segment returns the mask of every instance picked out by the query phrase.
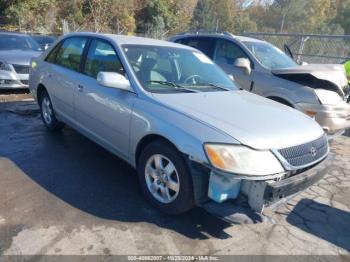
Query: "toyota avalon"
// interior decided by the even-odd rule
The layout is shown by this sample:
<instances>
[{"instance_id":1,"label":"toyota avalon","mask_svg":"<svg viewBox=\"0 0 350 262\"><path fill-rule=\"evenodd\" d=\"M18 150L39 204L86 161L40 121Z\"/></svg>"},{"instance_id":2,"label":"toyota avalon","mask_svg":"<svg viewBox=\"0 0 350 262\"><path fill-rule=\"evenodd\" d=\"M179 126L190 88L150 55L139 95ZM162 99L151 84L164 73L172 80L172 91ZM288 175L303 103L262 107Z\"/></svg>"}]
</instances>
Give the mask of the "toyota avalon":
<instances>
[{"instance_id":1,"label":"toyota avalon","mask_svg":"<svg viewBox=\"0 0 350 262\"><path fill-rule=\"evenodd\" d=\"M67 124L113 153L137 169L141 190L152 205L164 212L175 214L184 212L196 205L202 205L210 201L214 203L233 202L241 195L254 211L260 212L267 206L282 200L304 189L319 180L326 172L331 160L327 138L322 128L310 117L294 109L240 89L223 71L201 52L190 47L164 41L136 37L89 33L72 33L63 37L40 57L31 60L30 91L39 104L43 122L49 131L60 130Z\"/></svg>"}]
</instances>

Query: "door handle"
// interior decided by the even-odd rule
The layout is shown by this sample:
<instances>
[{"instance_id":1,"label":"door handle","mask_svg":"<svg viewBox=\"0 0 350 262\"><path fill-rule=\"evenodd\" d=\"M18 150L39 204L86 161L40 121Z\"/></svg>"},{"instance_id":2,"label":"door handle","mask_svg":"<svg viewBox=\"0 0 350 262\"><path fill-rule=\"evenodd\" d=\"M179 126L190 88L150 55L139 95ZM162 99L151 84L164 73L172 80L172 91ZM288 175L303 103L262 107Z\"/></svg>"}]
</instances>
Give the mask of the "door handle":
<instances>
[{"instance_id":1,"label":"door handle","mask_svg":"<svg viewBox=\"0 0 350 262\"><path fill-rule=\"evenodd\" d=\"M78 91L82 92L84 88L85 87L79 84L77 88L78 90Z\"/></svg>"}]
</instances>

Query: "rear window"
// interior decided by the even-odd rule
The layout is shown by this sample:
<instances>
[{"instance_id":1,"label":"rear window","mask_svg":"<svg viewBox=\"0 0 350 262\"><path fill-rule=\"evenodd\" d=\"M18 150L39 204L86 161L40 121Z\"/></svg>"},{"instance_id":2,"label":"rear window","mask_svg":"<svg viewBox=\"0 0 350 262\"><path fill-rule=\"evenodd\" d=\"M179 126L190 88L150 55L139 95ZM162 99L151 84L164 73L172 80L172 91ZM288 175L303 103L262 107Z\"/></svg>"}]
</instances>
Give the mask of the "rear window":
<instances>
[{"instance_id":1,"label":"rear window","mask_svg":"<svg viewBox=\"0 0 350 262\"><path fill-rule=\"evenodd\" d=\"M174 41L177 43L183 44L197 49L204 53L205 54L212 59L215 45L215 39L210 37L190 37L188 38L184 38Z\"/></svg>"},{"instance_id":2,"label":"rear window","mask_svg":"<svg viewBox=\"0 0 350 262\"><path fill-rule=\"evenodd\" d=\"M36 41L31 37L27 35L4 34L0 34L0 50L12 50L16 49L21 50L27 50L42 51L42 50Z\"/></svg>"}]
</instances>

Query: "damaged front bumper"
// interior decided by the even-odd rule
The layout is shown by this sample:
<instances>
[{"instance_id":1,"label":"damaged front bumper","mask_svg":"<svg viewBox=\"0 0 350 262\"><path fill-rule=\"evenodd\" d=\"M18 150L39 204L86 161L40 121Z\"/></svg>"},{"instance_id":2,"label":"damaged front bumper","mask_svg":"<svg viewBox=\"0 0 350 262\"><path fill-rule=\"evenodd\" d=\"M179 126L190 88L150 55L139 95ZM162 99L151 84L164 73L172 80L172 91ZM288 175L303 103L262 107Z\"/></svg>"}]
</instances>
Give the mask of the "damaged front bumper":
<instances>
[{"instance_id":1,"label":"damaged front bumper","mask_svg":"<svg viewBox=\"0 0 350 262\"><path fill-rule=\"evenodd\" d=\"M208 193L209 198L216 202L221 203L229 199L236 199L240 193L247 197L250 208L259 213L261 213L265 207L277 205L284 202L298 193L304 190L318 181L328 172L335 155L330 153L327 157L317 164L303 172L289 176L284 175L285 178L272 178L261 178L258 180L243 178L231 174L217 173L213 170L210 175Z\"/></svg>"},{"instance_id":2,"label":"damaged front bumper","mask_svg":"<svg viewBox=\"0 0 350 262\"><path fill-rule=\"evenodd\" d=\"M343 102L338 105L327 105L315 104L299 103L295 105L297 109L307 114L314 113L314 118L320 125L324 130L330 136L343 133L346 129L350 128L350 104Z\"/></svg>"}]
</instances>

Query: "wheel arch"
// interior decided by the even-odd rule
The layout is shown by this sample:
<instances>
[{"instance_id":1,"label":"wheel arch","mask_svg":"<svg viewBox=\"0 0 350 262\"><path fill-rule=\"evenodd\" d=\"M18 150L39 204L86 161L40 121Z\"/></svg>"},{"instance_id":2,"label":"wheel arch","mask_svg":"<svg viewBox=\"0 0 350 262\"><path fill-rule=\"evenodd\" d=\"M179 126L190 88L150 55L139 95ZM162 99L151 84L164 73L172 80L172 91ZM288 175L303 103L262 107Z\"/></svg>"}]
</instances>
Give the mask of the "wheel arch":
<instances>
[{"instance_id":1,"label":"wheel arch","mask_svg":"<svg viewBox=\"0 0 350 262\"><path fill-rule=\"evenodd\" d=\"M36 94L38 102L40 102L42 92L45 91L47 92L47 90L45 86L41 83L40 83L37 88L37 90Z\"/></svg>"},{"instance_id":2,"label":"wheel arch","mask_svg":"<svg viewBox=\"0 0 350 262\"><path fill-rule=\"evenodd\" d=\"M169 145L179 152L182 157L191 176L191 180L194 196L194 200L197 205L204 203L208 200L207 194L208 190L209 176L210 170L203 166L203 165L193 161L191 161L187 154L183 152L169 139L161 135L157 134L148 134L141 139L137 145L135 153L135 162L137 166L137 164L142 151L146 146L156 141L162 141Z\"/></svg>"},{"instance_id":3,"label":"wheel arch","mask_svg":"<svg viewBox=\"0 0 350 262\"><path fill-rule=\"evenodd\" d=\"M280 103L288 106L294 108L293 104L284 98L277 96L268 96L267 98Z\"/></svg>"},{"instance_id":4,"label":"wheel arch","mask_svg":"<svg viewBox=\"0 0 350 262\"><path fill-rule=\"evenodd\" d=\"M166 143L171 146L179 152L181 153L181 151L177 148L173 142L172 142L167 138L161 135L157 134L148 134L142 138L138 143L136 147L135 156L135 163L137 163L141 154L142 150L148 145L156 141L162 141Z\"/></svg>"}]
</instances>

